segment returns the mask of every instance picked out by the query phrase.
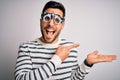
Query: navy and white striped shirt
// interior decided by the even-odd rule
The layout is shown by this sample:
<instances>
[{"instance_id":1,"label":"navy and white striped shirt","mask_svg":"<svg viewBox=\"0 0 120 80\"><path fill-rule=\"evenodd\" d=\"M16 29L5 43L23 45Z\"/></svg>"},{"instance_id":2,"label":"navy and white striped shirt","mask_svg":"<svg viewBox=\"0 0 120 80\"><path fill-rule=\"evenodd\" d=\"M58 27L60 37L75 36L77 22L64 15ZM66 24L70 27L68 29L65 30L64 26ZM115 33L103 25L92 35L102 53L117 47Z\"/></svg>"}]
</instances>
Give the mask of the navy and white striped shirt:
<instances>
[{"instance_id":1,"label":"navy and white striped shirt","mask_svg":"<svg viewBox=\"0 0 120 80\"><path fill-rule=\"evenodd\" d=\"M58 43L54 44L47 44L42 42L38 39L35 39L37 40L27 42L20 45L18 53L17 61L15 71L15 80L83 80L85 76L89 71L90 67L86 66L83 62L80 66L78 63L77 56L77 50L76 48L72 49L71 50L69 55L67 59L66 59L62 62L60 58L56 55L55 56L55 52L58 46L63 45L70 45L74 43L70 42L69 42L64 39L59 39Z\"/></svg>"}]
</instances>

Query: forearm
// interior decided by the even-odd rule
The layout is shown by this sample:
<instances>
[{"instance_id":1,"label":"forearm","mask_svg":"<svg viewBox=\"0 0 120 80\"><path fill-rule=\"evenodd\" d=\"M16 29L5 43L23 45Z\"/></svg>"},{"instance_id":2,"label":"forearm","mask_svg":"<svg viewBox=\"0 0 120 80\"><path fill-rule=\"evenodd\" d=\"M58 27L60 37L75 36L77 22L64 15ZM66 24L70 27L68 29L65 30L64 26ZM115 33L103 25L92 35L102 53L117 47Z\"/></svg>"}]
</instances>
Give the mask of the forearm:
<instances>
[{"instance_id":1,"label":"forearm","mask_svg":"<svg viewBox=\"0 0 120 80\"><path fill-rule=\"evenodd\" d=\"M45 65L39 67L40 67L33 70L31 69L31 70L27 70L27 69L21 69L19 68L19 71L17 71L15 76L15 80L38 80L39 79L39 80L42 80L44 79L47 78L52 75L52 73L54 70L53 68L50 68L50 67L54 67L54 64L51 62L46 63ZM48 66L50 66L48 67ZM46 70L47 69L47 70Z\"/></svg>"},{"instance_id":2,"label":"forearm","mask_svg":"<svg viewBox=\"0 0 120 80\"><path fill-rule=\"evenodd\" d=\"M37 68L33 67L32 59L31 59L28 48L27 46L22 46L24 45L20 46L20 49L18 54L16 66L15 71L15 80L43 80L50 77L56 69L59 64L61 64L61 61L59 57L55 55L49 60L48 61L48 62L42 65L41 65L38 67Z\"/></svg>"},{"instance_id":3,"label":"forearm","mask_svg":"<svg viewBox=\"0 0 120 80\"><path fill-rule=\"evenodd\" d=\"M86 62L86 60L82 64L77 67L76 70L73 73L71 77L72 80L83 80L85 77L89 72L91 67L92 67L92 65L88 65L88 63ZM86 65L87 64L87 65Z\"/></svg>"}]
</instances>

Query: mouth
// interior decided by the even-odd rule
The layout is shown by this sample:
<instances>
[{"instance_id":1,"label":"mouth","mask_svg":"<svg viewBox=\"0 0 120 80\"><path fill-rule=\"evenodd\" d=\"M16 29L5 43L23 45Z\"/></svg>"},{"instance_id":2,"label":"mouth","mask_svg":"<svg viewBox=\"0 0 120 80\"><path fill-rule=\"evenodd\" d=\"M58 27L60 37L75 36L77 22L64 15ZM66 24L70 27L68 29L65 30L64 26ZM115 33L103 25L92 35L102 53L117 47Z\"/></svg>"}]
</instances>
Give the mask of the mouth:
<instances>
[{"instance_id":1,"label":"mouth","mask_svg":"<svg viewBox=\"0 0 120 80\"><path fill-rule=\"evenodd\" d=\"M53 38L54 34L55 34L55 30L51 29L46 29L46 37L50 39Z\"/></svg>"}]
</instances>

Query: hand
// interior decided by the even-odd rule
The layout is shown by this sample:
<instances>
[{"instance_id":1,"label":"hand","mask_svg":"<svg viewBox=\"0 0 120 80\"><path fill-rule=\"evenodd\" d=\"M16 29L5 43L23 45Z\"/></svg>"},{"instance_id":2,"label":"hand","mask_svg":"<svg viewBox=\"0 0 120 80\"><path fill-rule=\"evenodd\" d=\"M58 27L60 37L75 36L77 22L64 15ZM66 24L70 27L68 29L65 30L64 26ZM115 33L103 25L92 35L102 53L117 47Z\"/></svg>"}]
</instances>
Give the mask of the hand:
<instances>
[{"instance_id":1,"label":"hand","mask_svg":"<svg viewBox=\"0 0 120 80\"><path fill-rule=\"evenodd\" d=\"M86 59L88 63L89 64L93 64L103 62L111 62L111 61L116 59L116 55L110 55L98 54L98 51L95 51L87 55L87 59Z\"/></svg>"},{"instance_id":2,"label":"hand","mask_svg":"<svg viewBox=\"0 0 120 80\"><path fill-rule=\"evenodd\" d=\"M58 55L63 62L67 57L68 57L70 53L70 49L75 48L79 46L79 44L72 44L74 45L64 46L63 45L58 47L55 53L56 53L57 57Z\"/></svg>"}]
</instances>

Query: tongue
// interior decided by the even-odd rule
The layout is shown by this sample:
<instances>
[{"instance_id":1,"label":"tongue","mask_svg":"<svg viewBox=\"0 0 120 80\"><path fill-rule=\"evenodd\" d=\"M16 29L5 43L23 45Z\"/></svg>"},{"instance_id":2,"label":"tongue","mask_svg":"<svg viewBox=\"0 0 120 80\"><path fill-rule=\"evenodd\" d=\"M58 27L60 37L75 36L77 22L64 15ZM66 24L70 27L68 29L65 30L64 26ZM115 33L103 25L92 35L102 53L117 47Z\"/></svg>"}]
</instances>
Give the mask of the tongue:
<instances>
[{"instance_id":1,"label":"tongue","mask_svg":"<svg viewBox=\"0 0 120 80\"><path fill-rule=\"evenodd\" d=\"M53 34L53 32L48 32L48 34L47 32L48 38L52 38Z\"/></svg>"}]
</instances>

